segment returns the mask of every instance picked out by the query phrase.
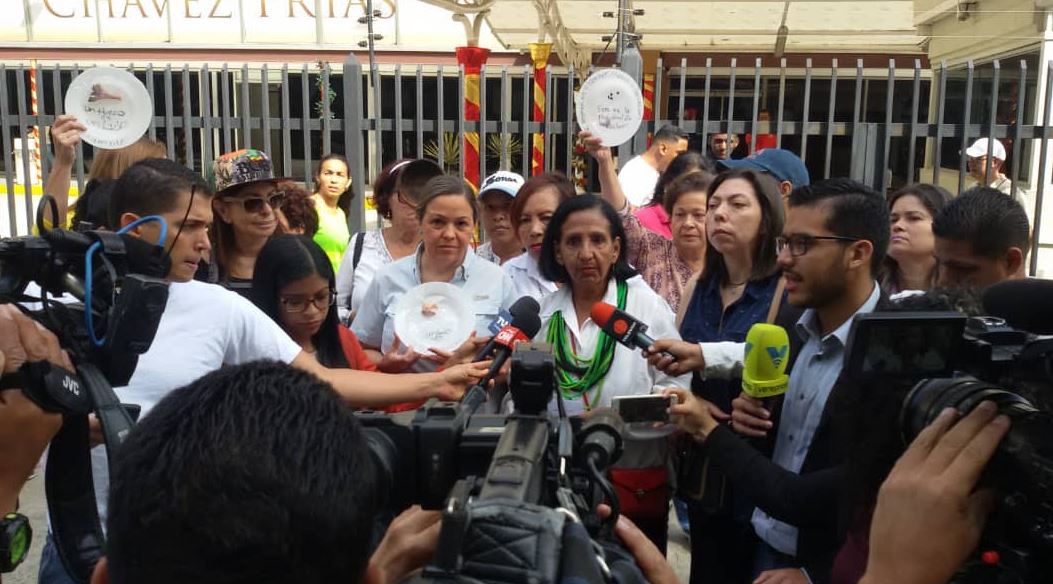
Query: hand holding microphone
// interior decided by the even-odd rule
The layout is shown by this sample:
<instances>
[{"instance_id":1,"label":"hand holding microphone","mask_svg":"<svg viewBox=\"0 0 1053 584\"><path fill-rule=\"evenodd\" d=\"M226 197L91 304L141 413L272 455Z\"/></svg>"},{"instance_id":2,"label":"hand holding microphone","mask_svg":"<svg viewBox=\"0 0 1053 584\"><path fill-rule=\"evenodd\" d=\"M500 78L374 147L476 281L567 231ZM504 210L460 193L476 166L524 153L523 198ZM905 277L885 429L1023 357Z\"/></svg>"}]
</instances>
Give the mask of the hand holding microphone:
<instances>
[{"instance_id":1,"label":"hand holding microphone","mask_svg":"<svg viewBox=\"0 0 1053 584\"><path fill-rule=\"evenodd\" d=\"M652 346L644 350L644 355L651 366L671 376L676 376L689 373L696 370L703 370L706 365L703 353L699 344L675 339L659 339L654 341Z\"/></svg>"},{"instance_id":2,"label":"hand holding microphone","mask_svg":"<svg viewBox=\"0 0 1053 584\"><path fill-rule=\"evenodd\" d=\"M645 333L649 327L639 320L610 304L603 302L596 302L589 313L593 321L605 332L615 340L625 346L642 350L646 358L651 361L650 349L658 343L662 343L662 347L678 341L656 341ZM677 359L678 355L658 347L654 352L656 361L663 360L671 362Z\"/></svg>"},{"instance_id":3,"label":"hand holding microphone","mask_svg":"<svg viewBox=\"0 0 1053 584\"><path fill-rule=\"evenodd\" d=\"M521 297L512 307L512 320L497 332L476 356L476 362L492 357L492 362L486 374L468 390L462 400L473 412L485 399L485 388L498 374L505 363L511 355L517 342L528 342L537 334L541 327L538 302L530 297Z\"/></svg>"},{"instance_id":4,"label":"hand holding microphone","mask_svg":"<svg viewBox=\"0 0 1053 584\"><path fill-rule=\"evenodd\" d=\"M787 332L780 326L762 323L752 325L747 335L745 349L742 387L743 393L733 400L732 427L738 433L753 437L765 437L771 428L770 413L764 406L764 399L785 393L788 388L788 376L784 373L789 360L789 344Z\"/></svg>"}]
</instances>

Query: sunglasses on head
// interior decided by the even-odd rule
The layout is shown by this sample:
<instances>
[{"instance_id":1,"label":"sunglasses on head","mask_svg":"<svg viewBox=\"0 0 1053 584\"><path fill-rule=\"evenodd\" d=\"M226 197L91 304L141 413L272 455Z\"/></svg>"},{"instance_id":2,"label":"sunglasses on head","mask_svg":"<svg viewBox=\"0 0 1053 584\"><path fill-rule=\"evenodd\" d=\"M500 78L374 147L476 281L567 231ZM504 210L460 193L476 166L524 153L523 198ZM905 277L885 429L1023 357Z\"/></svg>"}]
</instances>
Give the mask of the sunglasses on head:
<instances>
[{"instance_id":1,"label":"sunglasses on head","mask_svg":"<svg viewBox=\"0 0 1053 584\"><path fill-rule=\"evenodd\" d=\"M280 191L275 191L265 197L255 197L240 199L238 200L242 205L245 211L253 214L260 213L264 210L264 205L268 205L273 210L279 209L283 202L285 197L285 193Z\"/></svg>"}]
</instances>

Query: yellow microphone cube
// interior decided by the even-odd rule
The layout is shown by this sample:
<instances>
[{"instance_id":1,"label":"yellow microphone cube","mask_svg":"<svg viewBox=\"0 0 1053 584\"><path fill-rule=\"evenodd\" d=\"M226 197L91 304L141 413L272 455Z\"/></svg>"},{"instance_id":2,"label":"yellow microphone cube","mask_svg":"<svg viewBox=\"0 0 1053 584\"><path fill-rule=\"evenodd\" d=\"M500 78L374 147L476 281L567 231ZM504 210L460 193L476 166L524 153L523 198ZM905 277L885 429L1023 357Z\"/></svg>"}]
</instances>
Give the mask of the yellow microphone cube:
<instances>
[{"instance_id":1,"label":"yellow microphone cube","mask_svg":"<svg viewBox=\"0 0 1053 584\"><path fill-rule=\"evenodd\" d=\"M748 332L746 339L742 387L744 394L757 399L769 397L785 393L788 387L788 377L785 372L789 358L789 343L787 331L778 325L758 323L752 326Z\"/></svg>"}]
</instances>

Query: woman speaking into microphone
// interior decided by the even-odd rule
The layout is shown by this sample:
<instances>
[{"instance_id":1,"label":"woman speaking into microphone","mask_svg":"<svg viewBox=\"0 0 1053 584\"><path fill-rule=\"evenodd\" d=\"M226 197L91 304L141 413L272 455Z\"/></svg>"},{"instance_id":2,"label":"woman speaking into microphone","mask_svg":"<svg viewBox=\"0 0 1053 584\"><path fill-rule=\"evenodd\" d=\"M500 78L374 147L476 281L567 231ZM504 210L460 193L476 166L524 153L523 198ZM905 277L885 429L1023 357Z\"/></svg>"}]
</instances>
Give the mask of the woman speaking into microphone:
<instances>
[{"instance_id":1,"label":"woman speaking into microphone","mask_svg":"<svg viewBox=\"0 0 1053 584\"><path fill-rule=\"evenodd\" d=\"M544 277L562 286L540 300L542 328L535 339L552 345L556 361L557 385L568 415L586 415L595 408L610 407L614 397L655 393L669 387L689 388L689 375L670 376L652 367L633 349L619 344L591 319L590 314L597 303L608 303L649 325L649 333L662 338L679 338L674 322L674 315L665 300L652 290L626 261L625 233L618 215L606 201L592 194L574 197L562 203L551 218L542 241L539 266ZM669 493L668 457L664 439L637 441L627 439L624 454L610 475L620 498L623 513L635 522L663 551L665 546Z\"/></svg>"}]
</instances>

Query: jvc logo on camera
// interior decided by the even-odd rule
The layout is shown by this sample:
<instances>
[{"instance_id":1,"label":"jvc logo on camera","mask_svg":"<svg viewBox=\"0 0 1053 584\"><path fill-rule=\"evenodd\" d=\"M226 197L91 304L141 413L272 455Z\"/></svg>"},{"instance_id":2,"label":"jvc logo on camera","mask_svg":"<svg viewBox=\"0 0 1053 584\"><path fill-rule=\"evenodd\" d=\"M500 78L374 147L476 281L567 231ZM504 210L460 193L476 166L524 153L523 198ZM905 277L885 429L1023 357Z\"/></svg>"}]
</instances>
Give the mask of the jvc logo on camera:
<instances>
[{"instance_id":1,"label":"jvc logo on camera","mask_svg":"<svg viewBox=\"0 0 1053 584\"><path fill-rule=\"evenodd\" d=\"M68 375L63 375L61 384L64 389L75 396L79 397L81 395L80 382L75 378Z\"/></svg>"}]
</instances>

